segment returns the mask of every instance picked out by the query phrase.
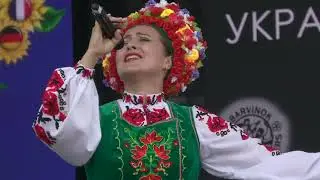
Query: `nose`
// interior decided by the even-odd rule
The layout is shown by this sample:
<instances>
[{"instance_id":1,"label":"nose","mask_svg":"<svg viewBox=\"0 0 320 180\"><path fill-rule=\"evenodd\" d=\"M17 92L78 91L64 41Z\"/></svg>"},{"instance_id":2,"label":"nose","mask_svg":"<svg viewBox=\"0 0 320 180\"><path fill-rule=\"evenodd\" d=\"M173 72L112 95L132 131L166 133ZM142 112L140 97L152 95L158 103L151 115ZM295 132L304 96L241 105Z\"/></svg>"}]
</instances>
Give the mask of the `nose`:
<instances>
[{"instance_id":1,"label":"nose","mask_svg":"<svg viewBox=\"0 0 320 180\"><path fill-rule=\"evenodd\" d=\"M137 49L136 45L135 45L132 43L128 43L126 47L127 49L128 50Z\"/></svg>"}]
</instances>

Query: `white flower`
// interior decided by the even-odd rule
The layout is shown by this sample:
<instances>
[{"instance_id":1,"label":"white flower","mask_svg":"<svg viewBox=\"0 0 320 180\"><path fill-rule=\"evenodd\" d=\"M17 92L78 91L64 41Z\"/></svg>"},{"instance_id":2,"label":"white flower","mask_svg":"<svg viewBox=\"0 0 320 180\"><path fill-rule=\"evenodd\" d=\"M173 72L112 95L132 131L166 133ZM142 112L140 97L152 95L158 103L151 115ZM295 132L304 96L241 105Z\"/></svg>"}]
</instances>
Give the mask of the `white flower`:
<instances>
[{"instance_id":1,"label":"white flower","mask_svg":"<svg viewBox=\"0 0 320 180\"><path fill-rule=\"evenodd\" d=\"M164 7L169 3L165 0L160 0L159 4L163 7Z\"/></svg>"},{"instance_id":2,"label":"white flower","mask_svg":"<svg viewBox=\"0 0 320 180\"><path fill-rule=\"evenodd\" d=\"M172 83L176 82L177 81L177 77L172 77L171 82Z\"/></svg>"},{"instance_id":3,"label":"white flower","mask_svg":"<svg viewBox=\"0 0 320 180\"><path fill-rule=\"evenodd\" d=\"M187 86L182 85L181 91L184 92L186 91L187 87Z\"/></svg>"}]
</instances>

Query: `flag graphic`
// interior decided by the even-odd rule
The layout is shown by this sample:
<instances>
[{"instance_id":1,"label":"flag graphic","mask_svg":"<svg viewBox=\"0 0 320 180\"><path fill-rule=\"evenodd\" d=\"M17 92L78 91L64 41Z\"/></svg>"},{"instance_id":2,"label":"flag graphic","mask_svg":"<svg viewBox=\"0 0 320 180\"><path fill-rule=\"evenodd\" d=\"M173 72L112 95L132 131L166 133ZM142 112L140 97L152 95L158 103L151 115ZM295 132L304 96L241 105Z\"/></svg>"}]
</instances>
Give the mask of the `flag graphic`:
<instances>
[{"instance_id":1,"label":"flag graphic","mask_svg":"<svg viewBox=\"0 0 320 180\"><path fill-rule=\"evenodd\" d=\"M22 21L26 19L31 16L32 10L32 5L31 0L12 0L10 7L9 13L12 18L16 20Z\"/></svg>"},{"instance_id":2,"label":"flag graphic","mask_svg":"<svg viewBox=\"0 0 320 180\"><path fill-rule=\"evenodd\" d=\"M2 30L0 34L0 44L4 49L11 50L18 48L21 43L23 40L23 35L19 29L15 27L11 26L9 26Z\"/></svg>"}]
</instances>

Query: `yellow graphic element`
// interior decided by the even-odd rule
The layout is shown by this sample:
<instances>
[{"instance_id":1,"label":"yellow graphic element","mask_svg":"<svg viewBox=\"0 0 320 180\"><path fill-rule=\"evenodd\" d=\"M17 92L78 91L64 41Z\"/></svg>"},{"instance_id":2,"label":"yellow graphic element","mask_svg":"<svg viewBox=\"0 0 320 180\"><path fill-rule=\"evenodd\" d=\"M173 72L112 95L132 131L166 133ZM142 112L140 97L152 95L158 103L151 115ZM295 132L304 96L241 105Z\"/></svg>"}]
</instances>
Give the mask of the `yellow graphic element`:
<instances>
[{"instance_id":1,"label":"yellow graphic element","mask_svg":"<svg viewBox=\"0 0 320 180\"><path fill-rule=\"evenodd\" d=\"M27 55L27 51L31 43L28 38L28 33L36 31L39 32L49 32L53 30L60 21L64 14L64 10L57 10L52 7L44 5L45 0L26 0L22 1L10 0L0 0L0 61L3 60L6 64L15 63L20 59Z\"/></svg>"},{"instance_id":2,"label":"yellow graphic element","mask_svg":"<svg viewBox=\"0 0 320 180\"><path fill-rule=\"evenodd\" d=\"M27 50L30 44L31 44L29 40L28 39L28 33L15 26L7 24L0 24L0 59L4 60L6 64L15 63L24 56L27 55Z\"/></svg>"},{"instance_id":3,"label":"yellow graphic element","mask_svg":"<svg viewBox=\"0 0 320 180\"><path fill-rule=\"evenodd\" d=\"M15 24L15 26L19 27L19 28L34 32L34 28L41 28L41 20L43 20L43 16L46 12L48 9L47 7L43 6L44 2L44 0L29 0L31 8L32 9L31 12L30 16L25 19L20 21L18 20L13 19L9 14L9 9L12 2L12 0L0 0L3 1L3 6L0 10L0 18L2 17L4 21L4 23Z\"/></svg>"}]
</instances>

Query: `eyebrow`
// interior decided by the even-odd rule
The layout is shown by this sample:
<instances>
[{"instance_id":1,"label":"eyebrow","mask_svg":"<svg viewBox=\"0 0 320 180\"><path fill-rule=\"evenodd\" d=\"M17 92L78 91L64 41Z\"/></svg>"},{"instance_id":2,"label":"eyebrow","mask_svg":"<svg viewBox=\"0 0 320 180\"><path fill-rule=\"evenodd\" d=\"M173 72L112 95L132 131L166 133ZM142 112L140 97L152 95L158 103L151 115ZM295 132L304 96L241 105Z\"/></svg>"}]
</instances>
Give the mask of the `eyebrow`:
<instances>
[{"instance_id":1,"label":"eyebrow","mask_svg":"<svg viewBox=\"0 0 320 180\"><path fill-rule=\"evenodd\" d=\"M145 36L152 37L150 35L145 33L139 32L135 33L140 36ZM131 34L127 34L122 38L127 38L133 36Z\"/></svg>"}]
</instances>

